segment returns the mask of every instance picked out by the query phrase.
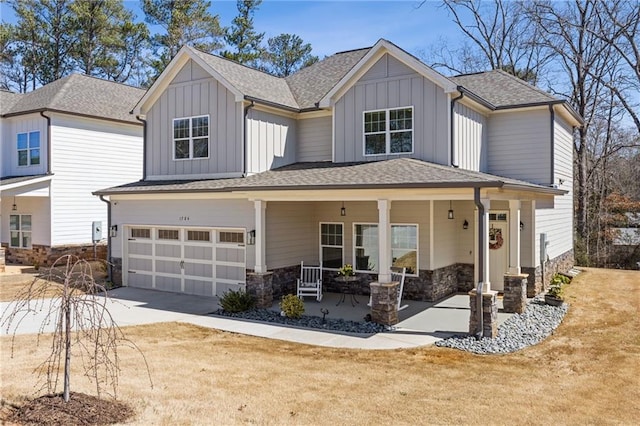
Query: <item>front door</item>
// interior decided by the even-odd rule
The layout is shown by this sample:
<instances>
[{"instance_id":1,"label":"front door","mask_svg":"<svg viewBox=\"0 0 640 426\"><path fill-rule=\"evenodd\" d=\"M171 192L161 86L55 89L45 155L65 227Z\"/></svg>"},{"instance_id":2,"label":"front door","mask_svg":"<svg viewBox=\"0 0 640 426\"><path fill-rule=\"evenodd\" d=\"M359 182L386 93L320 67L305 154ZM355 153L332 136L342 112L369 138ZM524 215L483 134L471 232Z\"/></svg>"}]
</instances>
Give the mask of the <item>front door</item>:
<instances>
[{"instance_id":1,"label":"front door","mask_svg":"<svg viewBox=\"0 0 640 426\"><path fill-rule=\"evenodd\" d=\"M500 211L491 211L489 214L489 254L490 282L491 290L504 291L504 275L508 270L508 255L509 233L508 212Z\"/></svg>"}]
</instances>

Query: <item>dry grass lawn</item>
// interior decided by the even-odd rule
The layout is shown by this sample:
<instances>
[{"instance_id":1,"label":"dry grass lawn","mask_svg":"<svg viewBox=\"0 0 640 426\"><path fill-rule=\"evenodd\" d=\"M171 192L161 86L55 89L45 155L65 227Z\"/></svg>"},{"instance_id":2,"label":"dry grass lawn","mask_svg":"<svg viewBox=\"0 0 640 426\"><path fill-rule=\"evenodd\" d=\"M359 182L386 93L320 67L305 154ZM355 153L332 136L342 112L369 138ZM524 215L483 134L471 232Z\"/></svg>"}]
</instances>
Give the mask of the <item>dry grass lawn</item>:
<instances>
[{"instance_id":1,"label":"dry grass lawn","mask_svg":"<svg viewBox=\"0 0 640 426\"><path fill-rule=\"evenodd\" d=\"M577 277L566 291L571 307L563 323L552 337L540 344L514 354L497 356L481 356L433 346L410 350L368 351L323 348L233 334L184 324L170 323L128 328L124 332L139 345L150 363L154 388L150 387L138 354L128 349L120 350L122 373L118 398L129 403L138 412L134 424L176 425L203 424L395 424L637 424L640 417L640 332L638 311L640 303L640 272L591 269ZM47 351L46 343L35 349L35 336L18 336L15 356L10 358L8 337L1 338L2 399L15 404L33 395L34 370ZM72 391L94 393L93 387L77 374L72 380Z\"/></svg>"}]
</instances>

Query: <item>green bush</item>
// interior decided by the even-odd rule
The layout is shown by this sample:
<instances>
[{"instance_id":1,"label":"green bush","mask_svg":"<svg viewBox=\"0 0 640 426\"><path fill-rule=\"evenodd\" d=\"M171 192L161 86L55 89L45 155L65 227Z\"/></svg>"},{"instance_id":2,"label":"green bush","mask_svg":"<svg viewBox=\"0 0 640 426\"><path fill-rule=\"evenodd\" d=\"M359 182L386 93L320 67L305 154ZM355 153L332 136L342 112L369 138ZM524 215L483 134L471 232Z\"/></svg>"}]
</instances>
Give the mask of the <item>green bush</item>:
<instances>
[{"instance_id":1,"label":"green bush","mask_svg":"<svg viewBox=\"0 0 640 426\"><path fill-rule=\"evenodd\" d=\"M558 299L564 299L564 289L562 285L551 285L548 291L548 295L554 297Z\"/></svg>"},{"instance_id":2,"label":"green bush","mask_svg":"<svg viewBox=\"0 0 640 426\"><path fill-rule=\"evenodd\" d=\"M570 278L564 275L560 274L555 274L552 279L550 283L551 286L556 285L562 286L563 285L569 284L571 280Z\"/></svg>"},{"instance_id":3,"label":"green bush","mask_svg":"<svg viewBox=\"0 0 640 426\"><path fill-rule=\"evenodd\" d=\"M280 304L281 309L288 318L292 318L297 319L301 317L305 310L304 307L304 303L301 299L296 296L292 294L287 295L282 297Z\"/></svg>"},{"instance_id":4,"label":"green bush","mask_svg":"<svg viewBox=\"0 0 640 426\"><path fill-rule=\"evenodd\" d=\"M234 313L247 311L253 309L255 306L255 300L253 296L242 290L235 291L233 290L229 290L223 294L223 295L220 299L219 303L224 311Z\"/></svg>"}]
</instances>

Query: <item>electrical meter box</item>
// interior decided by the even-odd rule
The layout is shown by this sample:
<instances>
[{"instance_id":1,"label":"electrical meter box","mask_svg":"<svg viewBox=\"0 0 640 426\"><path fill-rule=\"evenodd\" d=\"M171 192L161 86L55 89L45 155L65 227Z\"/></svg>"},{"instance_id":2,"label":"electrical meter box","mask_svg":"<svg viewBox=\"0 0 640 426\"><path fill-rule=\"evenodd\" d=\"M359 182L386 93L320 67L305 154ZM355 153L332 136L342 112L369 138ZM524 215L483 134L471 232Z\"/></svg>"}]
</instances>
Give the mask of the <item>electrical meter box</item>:
<instances>
[{"instance_id":1,"label":"electrical meter box","mask_svg":"<svg viewBox=\"0 0 640 426\"><path fill-rule=\"evenodd\" d=\"M547 250L549 243L546 233L540 233L540 261L544 263L547 259Z\"/></svg>"},{"instance_id":2,"label":"electrical meter box","mask_svg":"<svg viewBox=\"0 0 640 426\"><path fill-rule=\"evenodd\" d=\"M102 240L102 222L100 221L95 221L93 222L92 223L92 240L95 242Z\"/></svg>"}]
</instances>

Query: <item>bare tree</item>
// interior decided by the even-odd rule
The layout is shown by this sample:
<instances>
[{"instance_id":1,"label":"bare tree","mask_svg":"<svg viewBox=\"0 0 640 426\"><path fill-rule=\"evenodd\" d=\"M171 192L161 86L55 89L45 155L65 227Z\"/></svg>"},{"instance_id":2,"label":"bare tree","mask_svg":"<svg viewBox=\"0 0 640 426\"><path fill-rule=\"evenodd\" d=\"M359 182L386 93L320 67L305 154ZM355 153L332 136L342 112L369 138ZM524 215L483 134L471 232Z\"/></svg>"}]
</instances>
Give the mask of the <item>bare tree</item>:
<instances>
[{"instance_id":1,"label":"bare tree","mask_svg":"<svg viewBox=\"0 0 640 426\"><path fill-rule=\"evenodd\" d=\"M152 386L150 371L145 357L134 342L126 338L107 309L108 298L105 287L94 280L90 263L73 256L67 255L56 260L50 269L46 279L37 278L17 295L15 303L7 313L1 324L9 332L13 325L12 354L13 354L16 332L21 323L33 312L45 312L45 316L40 326L38 336L38 345L45 332L45 328L52 323L56 326L52 338L51 351L48 357L37 369L43 382L39 390L47 389L48 393L55 393L60 383L60 374L63 374L63 395L65 403L69 401L72 348L76 347L82 363L84 374L94 382L98 397L104 392L115 398L120 370L119 365L118 348L124 346L132 348L139 352L145 365ZM62 286L56 285L55 281L62 282ZM60 266L63 272L58 272Z\"/></svg>"}]
</instances>

